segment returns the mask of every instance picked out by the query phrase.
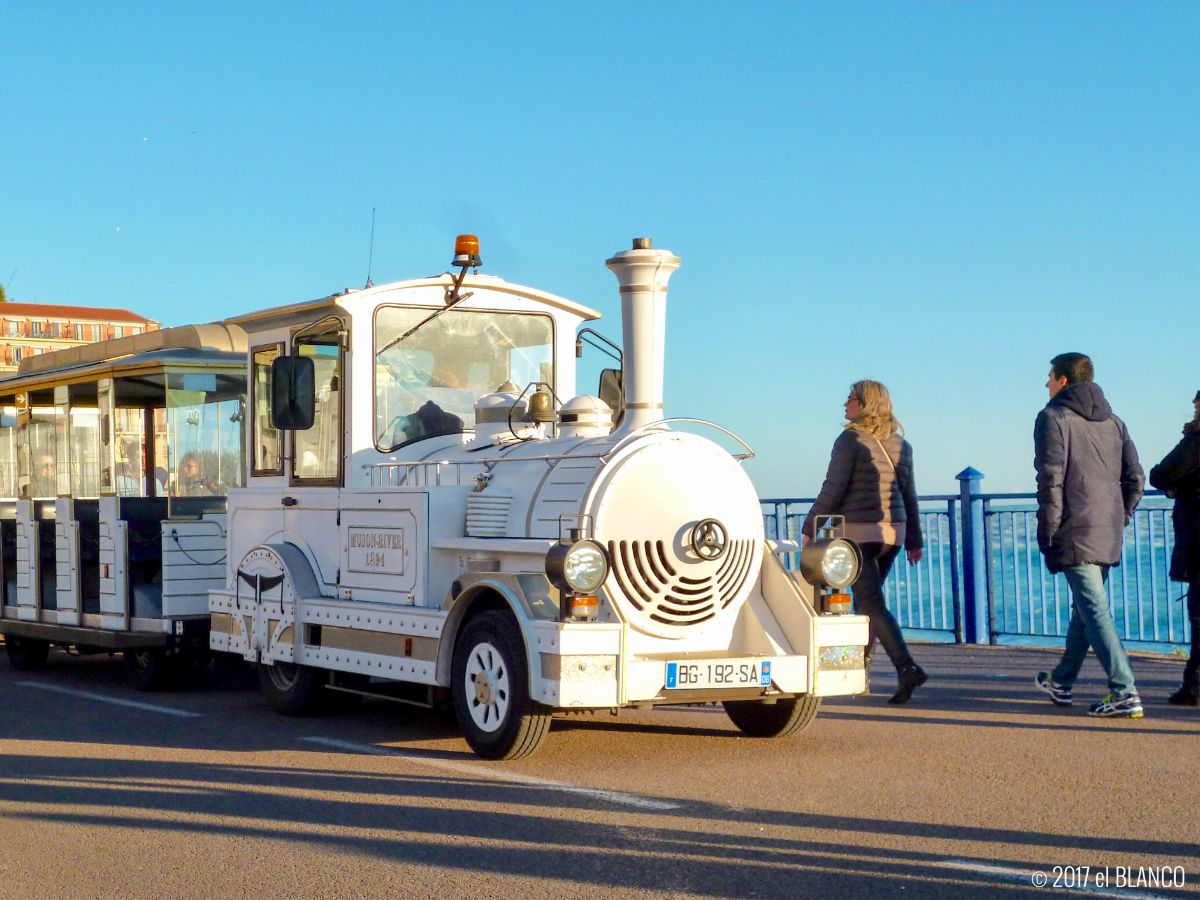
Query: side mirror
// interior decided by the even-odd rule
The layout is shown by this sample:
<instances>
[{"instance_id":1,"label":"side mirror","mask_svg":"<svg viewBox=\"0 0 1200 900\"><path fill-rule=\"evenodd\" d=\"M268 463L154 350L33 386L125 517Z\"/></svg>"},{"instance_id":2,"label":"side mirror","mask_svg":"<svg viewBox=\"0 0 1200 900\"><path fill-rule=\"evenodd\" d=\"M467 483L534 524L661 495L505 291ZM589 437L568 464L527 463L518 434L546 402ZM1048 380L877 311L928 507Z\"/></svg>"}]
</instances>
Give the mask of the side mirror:
<instances>
[{"instance_id":1,"label":"side mirror","mask_svg":"<svg viewBox=\"0 0 1200 900\"><path fill-rule=\"evenodd\" d=\"M617 427L623 419L625 410L624 405L623 378L622 369L605 369L601 371L598 390L599 398L609 406L613 413L613 429Z\"/></svg>"},{"instance_id":2,"label":"side mirror","mask_svg":"<svg viewBox=\"0 0 1200 900\"><path fill-rule=\"evenodd\" d=\"M315 373L313 360L308 357L293 355L277 357L272 363L271 374L271 425L278 429L307 430L313 426L315 409Z\"/></svg>"}]
</instances>

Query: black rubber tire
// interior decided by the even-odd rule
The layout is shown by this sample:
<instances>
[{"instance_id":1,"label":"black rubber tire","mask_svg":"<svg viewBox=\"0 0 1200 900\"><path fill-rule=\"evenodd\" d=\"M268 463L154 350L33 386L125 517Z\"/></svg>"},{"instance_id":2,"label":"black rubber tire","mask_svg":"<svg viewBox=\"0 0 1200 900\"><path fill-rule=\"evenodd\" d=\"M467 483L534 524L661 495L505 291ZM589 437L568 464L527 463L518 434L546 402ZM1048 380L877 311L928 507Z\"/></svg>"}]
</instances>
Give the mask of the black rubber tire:
<instances>
[{"instance_id":1,"label":"black rubber tire","mask_svg":"<svg viewBox=\"0 0 1200 900\"><path fill-rule=\"evenodd\" d=\"M514 759L527 756L537 750L548 733L551 721L550 708L530 698L529 681L523 641L518 627L510 614L494 610L484 612L473 618L464 626L456 644L452 669L452 692L455 715L469 745L476 754L487 759ZM483 646L488 644L498 657L487 653L487 661L494 672L503 674L507 681L507 690L496 704L500 711L499 726L489 731L477 724L472 712L479 709L474 678L468 674L468 664L474 654L476 666L484 663Z\"/></svg>"},{"instance_id":2,"label":"black rubber tire","mask_svg":"<svg viewBox=\"0 0 1200 900\"><path fill-rule=\"evenodd\" d=\"M10 665L18 671L35 671L44 667L47 659L50 646L50 642L9 634L5 638L5 646Z\"/></svg>"},{"instance_id":3,"label":"black rubber tire","mask_svg":"<svg viewBox=\"0 0 1200 900\"><path fill-rule=\"evenodd\" d=\"M123 650L125 670L131 684L139 691L150 692L162 690L172 684L176 671L174 663L161 649L149 648L138 650Z\"/></svg>"},{"instance_id":4,"label":"black rubber tire","mask_svg":"<svg viewBox=\"0 0 1200 900\"><path fill-rule=\"evenodd\" d=\"M805 695L797 698L781 699L772 704L755 701L724 701L723 706L731 721L747 736L762 738L780 737L796 733L807 727L817 715L821 701L819 697Z\"/></svg>"},{"instance_id":5,"label":"black rubber tire","mask_svg":"<svg viewBox=\"0 0 1200 900\"><path fill-rule=\"evenodd\" d=\"M272 665L258 665L258 675L260 686L270 706L278 712L290 716L304 716L323 711L327 707L328 697L324 687L328 679L328 673L323 670L297 664L277 661Z\"/></svg>"}]
</instances>

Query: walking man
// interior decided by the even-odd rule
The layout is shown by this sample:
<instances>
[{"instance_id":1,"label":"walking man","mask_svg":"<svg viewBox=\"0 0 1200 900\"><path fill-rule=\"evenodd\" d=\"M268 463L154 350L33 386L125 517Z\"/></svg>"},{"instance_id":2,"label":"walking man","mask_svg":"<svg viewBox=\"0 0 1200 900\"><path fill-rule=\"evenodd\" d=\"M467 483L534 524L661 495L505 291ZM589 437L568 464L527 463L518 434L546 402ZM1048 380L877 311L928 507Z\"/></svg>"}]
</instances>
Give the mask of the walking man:
<instances>
[{"instance_id":1,"label":"walking man","mask_svg":"<svg viewBox=\"0 0 1200 900\"><path fill-rule=\"evenodd\" d=\"M1072 595L1072 609L1063 656L1054 671L1038 673L1035 683L1059 706L1072 706L1072 688L1089 649L1093 648L1108 677L1110 693L1087 710L1090 716L1140 718L1144 714L1128 658L1118 636L1108 603L1106 584L1109 568L1120 563L1124 532L1143 493L1144 474L1125 424L1115 416L1100 387L1094 383L1093 361L1081 353L1065 353L1052 358L1047 385L1050 400L1036 419L1034 435L1038 506L1038 543L1050 573L1064 572Z\"/></svg>"}]
</instances>

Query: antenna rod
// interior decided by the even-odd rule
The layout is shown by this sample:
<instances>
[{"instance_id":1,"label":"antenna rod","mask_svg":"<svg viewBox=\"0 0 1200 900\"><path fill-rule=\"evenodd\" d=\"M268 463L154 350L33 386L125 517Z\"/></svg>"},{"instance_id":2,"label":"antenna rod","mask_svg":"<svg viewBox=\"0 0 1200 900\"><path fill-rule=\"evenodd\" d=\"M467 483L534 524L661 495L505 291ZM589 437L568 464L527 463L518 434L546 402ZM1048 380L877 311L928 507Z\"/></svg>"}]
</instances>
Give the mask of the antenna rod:
<instances>
[{"instance_id":1,"label":"antenna rod","mask_svg":"<svg viewBox=\"0 0 1200 900\"><path fill-rule=\"evenodd\" d=\"M369 288L373 286L372 278L371 278L373 263L373 251L375 228L375 218L376 210L373 206L372 211L369 255L367 279L365 287Z\"/></svg>"}]
</instances>

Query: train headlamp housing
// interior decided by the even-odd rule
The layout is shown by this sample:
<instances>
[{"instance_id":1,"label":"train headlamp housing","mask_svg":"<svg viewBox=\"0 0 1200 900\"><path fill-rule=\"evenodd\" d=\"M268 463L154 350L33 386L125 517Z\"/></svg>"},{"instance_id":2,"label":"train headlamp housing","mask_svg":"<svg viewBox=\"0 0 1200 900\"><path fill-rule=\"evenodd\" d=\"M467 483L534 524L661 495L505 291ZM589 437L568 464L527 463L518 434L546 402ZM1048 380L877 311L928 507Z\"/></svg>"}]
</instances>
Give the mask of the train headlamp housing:
<instances>
[{"instance_id":1,"label":"train headlamp housing","mask_svg":"<svg viewBox=\"0 0 1200 900\"><path fill-rule=\"evenodd\" d=\"M607 554L602 546L594 540L586 539L554 545L546 555L546 574L552 584L565 594L590 594L595 592L607 578L610 567Z\"/></svg>"},{"instance_id":2,"label":"train headlamp housing","mask_svg":"<svg viewBox=\"0 0 1200 900\"><path fill-rule=\"evenodd\" d=\"M856 581L861 567L861 552L855 542L842 538L812 540L801 552L801 571L805 580L816 587L825 587L841 590L849 587Z\"/></svg>"}]
</instances>

